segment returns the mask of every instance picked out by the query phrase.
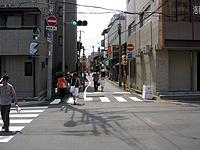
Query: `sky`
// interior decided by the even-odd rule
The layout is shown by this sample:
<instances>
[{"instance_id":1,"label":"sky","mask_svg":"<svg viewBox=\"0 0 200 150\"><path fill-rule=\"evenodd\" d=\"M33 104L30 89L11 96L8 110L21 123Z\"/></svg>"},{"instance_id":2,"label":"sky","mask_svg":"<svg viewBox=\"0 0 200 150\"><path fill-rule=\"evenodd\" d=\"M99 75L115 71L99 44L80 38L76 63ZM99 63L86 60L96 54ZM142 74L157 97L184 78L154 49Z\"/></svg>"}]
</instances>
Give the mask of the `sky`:
<instances>
[{"instance_id":1,"label":"sky","mask_svg":"<svg viewBox=\"0 0 200 150\"><path fill-rule=\"evenodd\" d=\"M77 20L87 20L88 24L87 26L78 26L77 29L77 41L79 41L80 33L81 30L81 43L82 41L84 48L85 46L85 52L86 56L90 55L93 50L93 45L94 47L94 51L97 52L100 45L101 39L102 41L104 37L101 35L104 29L106 29L110 20L113 16L114 14L118 14L120 12L114 12L110 9L126 11L126 0L77 0L78 7L77 8ZM101 9L92 7L85 7L87 6L91 6L102 7L110 10ZM85 6L78 6L80 5L87 5ZM90 14L92 13L99 13L97 14Z\"/></svg>"}]
</instances>

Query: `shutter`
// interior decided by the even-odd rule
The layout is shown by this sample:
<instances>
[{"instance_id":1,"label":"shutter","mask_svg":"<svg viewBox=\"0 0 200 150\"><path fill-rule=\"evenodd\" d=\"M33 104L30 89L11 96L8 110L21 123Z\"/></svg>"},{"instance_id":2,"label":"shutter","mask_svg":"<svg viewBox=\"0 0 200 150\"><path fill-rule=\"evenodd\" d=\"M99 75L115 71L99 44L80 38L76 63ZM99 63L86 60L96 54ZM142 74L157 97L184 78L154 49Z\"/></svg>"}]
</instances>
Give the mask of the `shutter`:
<instances>
[{"instance_id":1,"label":"shutter","mask_svg":"<svg viewBox=\"0 0 200 150\"><path fill-rule=\"evenodd\" d=\"M190 51L169 51L169 91L190 91L190 81L191 77L190 70Z\"/></svg>"}]
</instances>

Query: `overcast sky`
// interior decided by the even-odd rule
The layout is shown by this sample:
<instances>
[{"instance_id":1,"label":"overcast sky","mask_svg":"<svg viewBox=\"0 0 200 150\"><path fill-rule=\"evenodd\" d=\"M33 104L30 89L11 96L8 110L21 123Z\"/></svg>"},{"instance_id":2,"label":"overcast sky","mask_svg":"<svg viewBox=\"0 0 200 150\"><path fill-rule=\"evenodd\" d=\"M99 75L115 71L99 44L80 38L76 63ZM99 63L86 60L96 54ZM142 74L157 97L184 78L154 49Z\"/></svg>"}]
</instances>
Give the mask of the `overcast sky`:
<instances>
[{"instance_id":1,"label":"overcast sky","mask_svg":"<svg viewBox=\"0 0 200 150\"><path fill-rule=\"evenodd\" d=\"M81 34L81 41L86 50L85 53L88 56L92 51L93 53L93 45L94 47L94 51L97 52L100 45L100 43L103 38L101 35L104 29L106 29L110 20L114 14L119 13L117 12L113 13L109 13L113 11L109 10L108 10L91 7L78 6L77 11L78 13L77 20L87 20L89 26L79 27L76 29L79 31L83 31ZM108 9L120 10L125 11L126 9L126 0L77 0L77 4L79 4L89 6L93 6L102 7ZM80 32L77 32L79 33L77 35L78 39L76 40L79 40ZM99 14L90 14L92 13L101 13ZM86 13L88 14L82 14L82 12Z\"/></svg>"}]
</instances>

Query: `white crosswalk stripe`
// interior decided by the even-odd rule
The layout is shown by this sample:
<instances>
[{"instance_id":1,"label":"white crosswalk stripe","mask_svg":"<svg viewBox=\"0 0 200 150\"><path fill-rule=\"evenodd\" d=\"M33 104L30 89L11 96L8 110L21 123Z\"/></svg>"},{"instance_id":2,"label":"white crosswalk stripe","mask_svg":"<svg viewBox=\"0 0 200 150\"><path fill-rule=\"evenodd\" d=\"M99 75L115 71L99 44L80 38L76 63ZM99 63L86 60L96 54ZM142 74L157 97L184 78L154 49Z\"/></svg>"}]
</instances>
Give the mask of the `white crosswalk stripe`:
<instances>
[{"instance_id":1,"label":"white crosswalk stripe","mask_svg":"<svg viewBox=\"0 0 200 150\"><path fill-rule=\"evenodd\" d=\"M141 101L143 100L136 98L138 97L128 97L134 101Z\"/></svg>"},{"instance_id":2,"label":"white crosswalk stripe","mask_svg":"<svg viewBox=\"0 0 200 150\"><path fill-rule=\"evenodd\" d=\"M120 102L127 102L127 100L126 100L122 97L115 97L115 99L116 99Z\"/></svg>"},{"instance_id":3,"label":"white crosswalk stripe","mask_svg":"<svg viewBox=\"0 0 200 150\"><path fill-rule=\"evenodd\" d=\"M106 97L98 97L100 98L102 102L112 102Z\"/></svg>"},{"instance_id":4,"label":"white crosswalk stripe","mask_svg":"<svg viewBox=\"0 0 200 150\"><path fill-rule=\"evenodd\" d=\"M17 126L17 124L23 124L25 125L32 122L34 117L35 118L37 117L41 114L37 114L45 111L43 110L48 108L48 106L41 106L37 107L21 107L22 110L21 110L20 114L17 113L16 108L17 107L11 107L10 116L10 122L9 131L14 133L18 131L20 131L26 126ZM10 142L9 141L15 136L7 136L5 131L2 129L0 129L0 134L1 132L5 134L5 136L0 136L0 143ZM0 118L0 126L4 125L3 124L3 121L1 119L1 115Z\"/></svg>"}]
</instances>

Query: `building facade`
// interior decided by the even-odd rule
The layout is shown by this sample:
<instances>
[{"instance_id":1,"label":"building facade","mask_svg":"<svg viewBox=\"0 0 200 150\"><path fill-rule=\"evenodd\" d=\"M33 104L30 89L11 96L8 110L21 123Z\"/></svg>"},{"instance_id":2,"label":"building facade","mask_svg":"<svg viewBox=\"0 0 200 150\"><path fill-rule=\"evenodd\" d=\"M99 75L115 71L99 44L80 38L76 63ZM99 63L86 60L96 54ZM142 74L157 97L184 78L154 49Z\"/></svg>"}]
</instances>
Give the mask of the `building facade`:
<instances>
[{"instance_id":1,"label":"building facade","mask_svg":"<svg viewBox=\"0 0 200 150\"><path fill-rule=\"evenodd\" d=\"M158 94L174 92L197 91L199 86L200 76L198 72L199 68L200 32L200 1L194 0L127 0L127 11L135 14L127 15L127 44L131 43L135 46L134 57L131 62L131 87L142 91L143 85L154 85L154 94Z\"/></svg>"},{"instance_id":2,"label":"building facade","mask_svg":"<svg viewBox=\"0 0 200 150\"><path fill-rule=\"evenodd\" d=\"M18 0L0 0L0 74L8 74L10 78L9 81L15 88L18 98L24 98L22 99L31 98L35 98L37 99L46 93L47 89L47 76L48 56L47 58L48 43L46 38L47 34L46 29L47 24L46 21L49 15L49 0L32 1L26 0L22 1ZM53 57L53 69L56 70L61 59L62 61L62 56L58 55L59 51L58 38L57 38L60 34L61 27L59 27L62 23L58 16L58 32L54 31L54 35L53 48L55 53ZM66 31L66 36L71 33L71 37L66 38L66 55L68 55L72 53L76 53L76 29L74 29L69 33ZM39 28L40 34L38 42L39 44L37 48L38 49L38 53L34 55L30 55L30 43L33 42L33 30L35 27ZM72 60L75 62L70 62L72 59L68 59L68 56L66 56L66 64L72 70L76 69L76 59ZM57 10L60 6L58 1L57 3L53 2L53 7L55 11L55 16L59 15ZM76 7L73 7L74 13L76 13ZM70 12L72 7L68 7L65 9L70 8ZM68 28L65 29L67 30L71 30ZM71 45L69 44L71 41Z\"/></svg>"}]
</instances>

